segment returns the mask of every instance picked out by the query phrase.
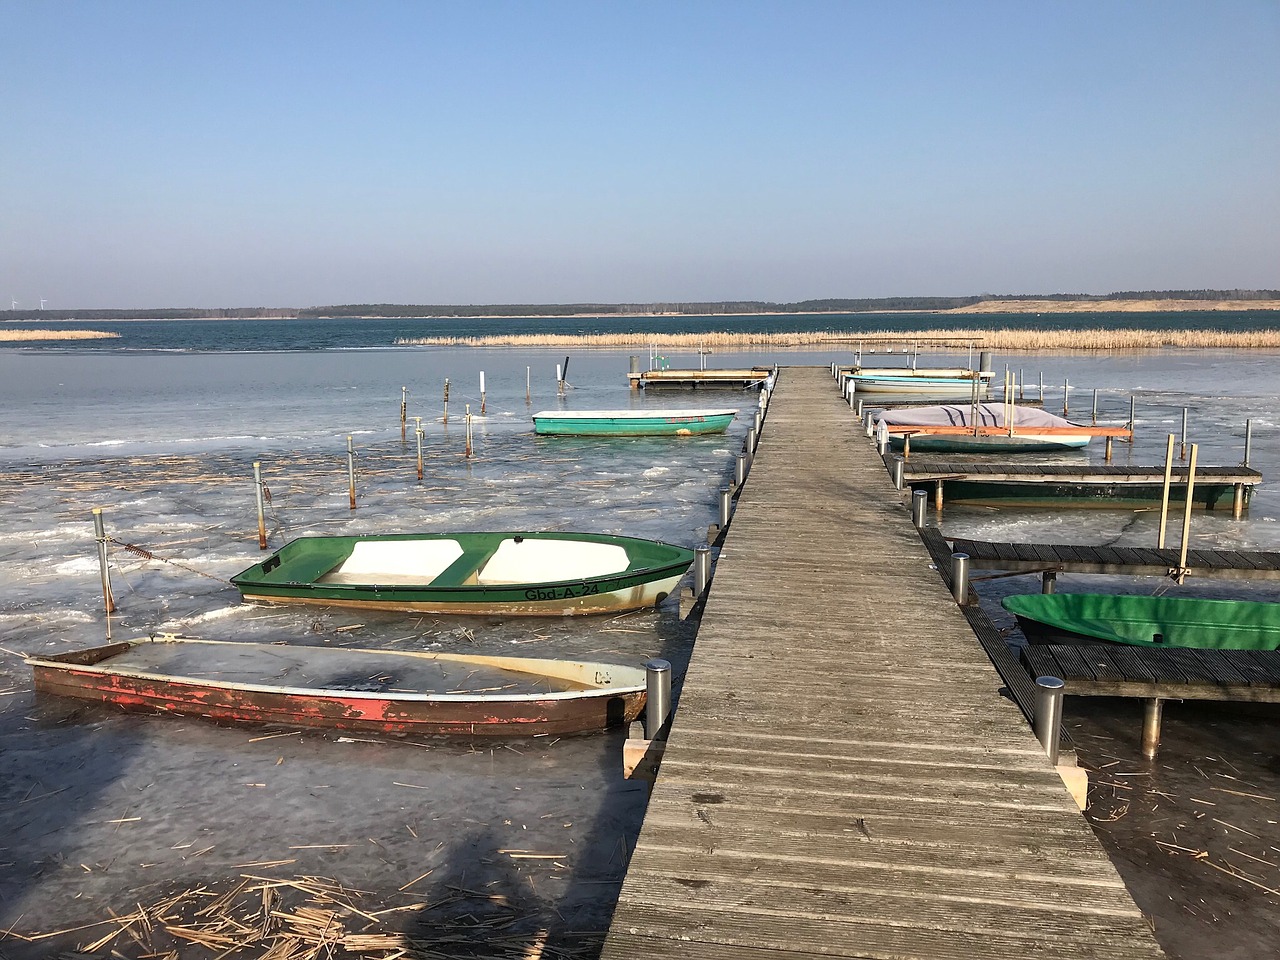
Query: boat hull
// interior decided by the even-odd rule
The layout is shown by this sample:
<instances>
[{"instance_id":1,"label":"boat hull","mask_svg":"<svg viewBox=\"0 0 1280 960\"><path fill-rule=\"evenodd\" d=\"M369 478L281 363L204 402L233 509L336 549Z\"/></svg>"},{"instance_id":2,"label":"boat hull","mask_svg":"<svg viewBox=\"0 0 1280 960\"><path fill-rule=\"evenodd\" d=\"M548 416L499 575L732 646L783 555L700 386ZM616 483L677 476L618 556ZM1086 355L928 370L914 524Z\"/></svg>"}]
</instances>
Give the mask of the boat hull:
<instances>
[{"instance_id":1,"label":"boat hull","mask_svg":"<svg viewBox=\"0 0 1280 960\"><path fill-rule=\"evenodd\" d=\"M382 693L351 689L303 689L255 683L224 683L188 677L159 675L112 665L112 660L141 644L119 643L60 657L30 659L36 692L110 704L126 710L197 717L224 723L267 724L397 734L484 736L505 737L586 733L628 723L637 718L645 703L643 669L605 664L587 664L622 681L617 687L546 695L484 696L408 695L403 691ZM259 644L221 644L230 647L263 647ZM367 653L395 655L388 651L361 651ZM181 640L156 642L202 643ZM274 654L283 649L272 644Z\"/></svg>"},{"instance_id":2,"label":"boat hull","mask_svg":"<svg viewBox=\"0 0 1280 960\"><path fill-rule=\"evenodd\" d=\"M736 410L713 413L692 413L635 417L616 416L577 417L568 414L534 415L535 434L552 436L685 436L724 433L736 414Z\"/></svg>"},{"instance_id":3,"label":"boat hull","mask_svg":"<svg viewBox=\"0 0 1280 960\"><path fill-rule=\"evenodd\" d=\"M539 533L462 533L431 535L393 535L377 537L302 537L290 542L273 555L231 578L246 600L279 603L301 603L361 609L473 615L554 616L618 613L657 605L675 590L693 558L693 551L666 543L606 535Z\"/></svg>"},{"instance_id":4,"label":"boat hull","mask_svg":"<svg viewBox=\"0 0 1280 960\"><path fill-rule=\"evenodd\" d=\"M1033 433L1020 433L1014 436L980 435L932 435L923 433L911 436L910 449L915 452L986 453L1010 453L1055 452L1084 448L1092 438L1055 435L1037 435ZM890 444L893 449L901 450L904 446L904 438L899 435L890 435Z\"/></svg>"},{"instance_id":5,"label":"boat hull","mask_svg":"<svg viewBox=\"0 0 1280 960\"><path fill-rule=\"evenodd\" d=\"M973 379L899 376L873 376L853 375L849 378L858 394L893 394L935 397L972 397L974 390ZM977 392L980 399L985 399L989 391L989 381L979 381Z\"/></svg>"},{"instance_id":6,"label":"boat hull","mask_svg":"<svg viewBox=\"0 0 1280 960\"><path fill-rule=\"evenodd\" d=\"M1084 644L1101 643L1162 649L1222 649L1267 651L1280 649L1280 603L1165 597L1069 593L1020 595L1006 598L1001 604L1015 616L1029 643Z\"/></svg>"}]
</instances>

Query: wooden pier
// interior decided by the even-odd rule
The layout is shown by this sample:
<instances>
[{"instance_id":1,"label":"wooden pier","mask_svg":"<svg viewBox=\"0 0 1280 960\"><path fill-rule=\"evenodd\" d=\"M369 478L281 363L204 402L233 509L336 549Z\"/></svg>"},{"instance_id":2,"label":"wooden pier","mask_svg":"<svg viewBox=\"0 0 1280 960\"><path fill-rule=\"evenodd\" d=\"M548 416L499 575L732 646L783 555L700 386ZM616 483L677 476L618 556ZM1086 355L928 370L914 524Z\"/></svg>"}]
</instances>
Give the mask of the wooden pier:
<instances>
[{"instance_id":1,"label":"wooden pier","mask_svg":"<svg viewBox=\"0 0 1280 960\"><path fill-rule=\"evenodd\" d=\"M645 371L631 371L628 376L632 389L663 388L694 389L721 388L745 389L760 386L775 370L771 367L755 367L747 369L657 369Z\"/></svg>"},{"instance_id":2,"label":"wooden pier","mask_svg":"<svg viewBox=\"0 0 1280 960\"><path fill-rule=\"evenodd\" d=\"M997 569L1013 572L1043 573L1054 572L1140 576L1162 576L1177 575L1221 579L1280 579L1280 552L1209 550L1188 549L1185 568L1181 563L1180 549L1052 544L1006 543L953 538L952 551L968 554L971 568Z\"/></svg>"},{"instance_id":3,"label":"wooden pier","mask_svg":"<svg viewBox=\"0 0 1280 960\"><path fill-rule=\"evenodd\" d=\"M1165 467L1108 464L1036 463L1015 463L1006 458L983 460L910 456L903 462L903 480L911 488L929 491L936 509L942 509L943 501L1008 506L1071 506L1115 509L1159 505L1163 495ZM1231 509L1237 517L1247 507L1253 488L1263 480L1261 472L1245 466L1198 466L1192 489L1192 506L1207 509ZM1188 468L1180 465L1173 468L1169 493L1171 505L1185 504Z\"/></svg>"},{"instance_id":4,"label":"wooden pier","mask_svg":"<svg viewBox=\"0 0 1280 960\"><path fill-rule=\"evenodd\" d=\"M946 960L1011 960L1028 956L1150 958L1163 956L1115 870L1014 703L1002 695L1002 681L939 575L875 449L857 432L825 369L788 368L780 375L754 462L721 548L699 632L638 845L634 851L603 955L611 960L845 957Z\"/></svg>"}]
</instances>

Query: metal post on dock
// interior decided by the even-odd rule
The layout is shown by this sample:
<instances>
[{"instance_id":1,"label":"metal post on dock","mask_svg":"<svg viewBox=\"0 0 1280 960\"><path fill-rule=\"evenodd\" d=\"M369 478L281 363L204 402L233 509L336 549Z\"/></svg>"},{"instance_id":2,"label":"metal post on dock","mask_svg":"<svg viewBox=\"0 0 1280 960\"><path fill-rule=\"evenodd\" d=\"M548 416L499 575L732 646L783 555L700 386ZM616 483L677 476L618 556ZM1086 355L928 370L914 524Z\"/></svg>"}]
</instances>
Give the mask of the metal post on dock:
<instances>
[{"instance_id":1,"label":"metal post on dock","mask_svg":"<svg viewBox=\"0 0 1280 960\"><path fill-rule=\"evenodd\" d=\"M1165 543L1172 473L1173 451L1175 440L1174 434L1170 433L1167 439L1167 444L1163 482L1161 505L1159 522L1157 547L1163 550Z\"/></svg>"},{"instance_id":2,"label":"metal post on dock","mask_svg":"<svg viewBox=\"0 0 1280 960\"><path fill-rule=\"evenodd\" d=\"M1188 412L1188 408L1185 406L1182 410L1180 455L1179 459L1186 460L1187 456Z\"/></svg>"},{"instance_id":3,"label":"metal post on dock","mask_svg":"<svg viewBox=\"0 0 1280 960\"><path fill-rule=\"evenodd\" d=\"M104 604L104 610L106 617L106 639L111 640L111 625L110 616L116 609L110 584L107 548L107 537L101 508L93 508L92 513L96 537Z\"/></svg>"},{"instance_id":4,"label":"metal post on dock","mask_svg":"<svg viewBox=\"0 0 1280 960\"><path fill-rule=\"evenodd\" d=\"M870 410L864 411L863 420L864 429L867 437L870 438L874 435L873 414Z\"/></svg>"},{"instance_id":5,"label":"metal post on dock","mask_svg":"<svg viewBox=\"0 0 1280 960\"><path fill-rule=\"evenodd\" d=\"M756 426L753 424L748 426L745 444L748 451L753 455L756 448L758 435Z\"/></svg>"},{"instance_id":6,"label":"metal post on dock","mask_svg":"<svg viewBox=\"0 0 1280 960\"><path fill-rule=\"evenodd\" d=\"M899 455L894 457L892 464L892 475L895 489L901 491L904 485L905 461L903 456Z\"/></svg>"},{"instance_id":7,"label":"metal post on dock","mask_svg":"<svg viewBox=\"0 0 1280 960\"><path fill-rule=\"evenodd\" d=\"M1064 681L1057 677L1043 676L1036 679L1034 726L1037 737L1046 752L1051 764L1056 766L1058 762L1061 733L1063 698L1065 687Z\"/></svg>"},{"instance_id":8,"label":"metal post on dock","mask_svg":"<svg viewBox=\"0 0 1280 960\"><path fill-rule=\"evenodd\" d=\"M745 465L748 472L753 464L754 456L754 440L753 431L749 429L747 437L744 442L742 453L745 459Z\"/></svg>"},{"instance_id":9,"label":"metal post on dock","mask_svg":"<svg viewBox=\"0 0 1280 960\"><path fill-rule=\"evenodd\" d=\"M258 524L258 536L260 549L264 551L267 547L267 534L266 530L264 497L261 476L260 461L254 461L253 467Z\"/></svg>"},{"instance_id":10,"label":"metal post on dock","mask_svg":"<svg viewBox=\"0 0 1280 960\"><path fill-rule=\"evenodd\" d=\"M928 494L927 490L921 489L915 489L912 495L912 517L914 526L918 529L924 527L927 504Z\"/></svg>"},{"instance_id":11,"label":"metal post on dock","mask_svg":"<svg viewBox=\"0 0 1280 960\"><path fill-rule=\"evenodd\" d=\"M951 554L952 566L951 570L952 580L952 595L958 604L963 605L968 601L969 575L969 566L970 556L965 553L957 552Z\"/></svg>"},{"instance_id":12,"label":"metal post on dock","mask_svg":"<svg viewBox=\"0 0 1280 960\"><path fill-rule=\"evenodd\" d=\"M1243 467L1250 467L1252 437L1252 419L1247 419L1245 426Z\"/></svg>"},{"instance_id":13,"label":"metal post on dock","mask_svg":"<svg viewBox=\"0 0 1280 960\"><path fill-rule=\"evenodd\" d=\"M882 420L877 423L877 445L878 453L882 456L887 452L889 445L889 440L887 423Z\"/></svg>"},{"instance_id":14,"label":"metal post on dock","mask_svg":"<svg viewBox=\"0 0 1280 960\"><path fill-rule=\"evenodd\" d=\"M855 412L857 419L861 421L863 419L864 405L864 401L859 397L856 402Z\"/></svg>"},{"instance_id":15,"label":"metal post on dock","mask_svg":"<svg viewBox=\"0 0 1280 960\"><path fill-rule=\"evenodd\" d=\"M1042 594L1048 595L1052 595L1056 593L1056 585L1057 571L1053 570L1047 570L1042 573Z\"/></svg>"},{"instance_id":16,"label":"metal post on dock","mask_svg":"<svg viewBox=\"0 0 1280 960\"><path fill-rule=\"evenodd\" d=\"M480 395L481 400L480 407L480 415L483 416L486 414L486 400L485 377L484 371L480 371L479 375Z\"/></svg>"},{"instance_id":17,"label":"metal post on dock","mask_svg":"<svg viewBox=\"0 0 1280 960\"><path fill-rule=\"evenodd\" d=\"M732 497L732 489L727 486L719 487L719 527L721 531L726 530L731 520Z\"/></svg>"},{"instance_id":18,"label":"metal post on dock","mask_svg":"<svg viewBox=\"0 0 1280 960\"><path fill-rule=\"evenodd\" d=\"M671 664L667 660L655 658L646 663L646 683L645 738L651 740L656 739L665 724L671 708Z\"/></svg>"},{"instance_id":19,"label":"metal post on dock","mask_svg":"<svg viewBox=\"0 0 1280 960\"><path fill-rule=\"evenodd\" d=\"M754 429L758 438L762 431L763 421L763 411L757 407L754 417Z\"/></svg>"},{"instance_id":20,"label":"metal post on dock","mask_svg":"<svg viewBox=\"0 0 1280 960\"><path fill-rule=\"evenodd\" d=\"M747 471L747 459L745 453L740 453L736 456L735 463L735 467L734 482L735 488L740 489L745 482Z\"/></svg>"},{"instance_id":21,"label":"metal post on dock","mask_svg":"<svg viewBox=\"0 0 1280 960\"><path fill-rule=\"evenodd\" d=\"M694 568L694 588L695 598L701 597L707 590L711 577L710 548L706 546L695 547Z\"/></svg>"},{"instance_id":22,"label":"metal post on dock","mask_svg":"<svg viewBox=\"0 0 1280 960\"><path fill-rule=\"evenodd\" d=\"M1157 754L1160 740L1163 700L1159 698L1150 698L1145 701L1142 736L1142 752L1144 757L1148 759L1154 759Z\"/></svg>"},{"instance_id":23,"label":"metal post on dock","mask_svg":"<svg viewBox=\"0 0 1280 960\"><path fill-rule=\"evenodd\" d=\"M347 440L347 454L349 485L349 505L351 510L356 510L356 504L355 468L354 467L355 455L352 436L348 435Z\"/></svg>"},{"instance_id":24,"label":"metal post on dock","mask_svg":"<svg viewBox=\"0 0 1280 960\"><path fill-rule=\"evenodd\" d=\"M407 387L402 385L402 396L400 408L401 439L402 443L406 442L407 414Z\"/></svg>"}]
</instances>

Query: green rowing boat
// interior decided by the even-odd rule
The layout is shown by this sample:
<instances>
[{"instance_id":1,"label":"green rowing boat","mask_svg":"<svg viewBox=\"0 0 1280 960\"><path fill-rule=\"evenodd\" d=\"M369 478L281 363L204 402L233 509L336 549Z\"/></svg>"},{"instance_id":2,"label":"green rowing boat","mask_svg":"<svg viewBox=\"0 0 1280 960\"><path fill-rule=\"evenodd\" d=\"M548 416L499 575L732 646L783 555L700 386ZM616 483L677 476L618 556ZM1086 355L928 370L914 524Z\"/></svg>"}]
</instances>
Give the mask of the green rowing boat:
<instances>
[{"instance_id":1,"label":"green rowing boat","mask_svg":"<svg viewBox=\"0 0 1280 960\"><path fill-rule=\"evenodd\" d=\"M279 603L307 603L358 608L458 614L549 615L612 613L648 607L659 603L673 591L693 559L694 551L666 543L621 536L569 533L491 532L477 533L411 534L355 537L325 536L295 538L271 556L231 578L245 599Z\"/></svg>"},{"instance_id":2,"label":"green rowing boat","mask_svg":"<svg viewBox=\"0 0 1280 960\"><path fill-rule=\"evenodd\" d=\"M1253 601L1123 595L1064 593L1015 595L1001 601L1004 608L1015 614L1026 638L1033 643L1084 643L1101 641L1143 647L1250 650L1265 651L1280 649L1280 603Z\"/></svg>"}]
</instances>

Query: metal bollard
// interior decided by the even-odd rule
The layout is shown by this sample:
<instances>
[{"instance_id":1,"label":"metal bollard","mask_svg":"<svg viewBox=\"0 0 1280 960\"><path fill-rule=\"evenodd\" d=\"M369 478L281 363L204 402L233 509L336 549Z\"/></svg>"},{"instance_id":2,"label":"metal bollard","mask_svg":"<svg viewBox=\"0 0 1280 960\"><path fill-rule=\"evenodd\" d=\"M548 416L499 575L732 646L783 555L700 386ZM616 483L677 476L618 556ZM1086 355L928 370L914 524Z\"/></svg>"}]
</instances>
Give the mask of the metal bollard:
<instances>
[{"instance_id":1,"label":"metal bollard","mask_svg":"<svg viewBox=\"0 0 1280 960\"><path fill-rule=\"evenodd\" d=\"M924 528L928 495L928 491L921 489L913 490L912 499L912 516L913 522L916 528Z\"/></svg>"},{"instance_id":2,"label":"metal bollard","mask_svg":"<svg viewBox=\"0 0 1280 960\"><path fill-rule=\"evenodd\" d=\"M1051 595L1056 593L1056 584L1057 572L1052 570L1047 570L1042 573L1042 594Z\"/></svg>"},{"instance_id":3,"label":"metal bollard","mask_svg":"<svg viewBox=\"0 0 1280 960\"><path fill-rule=\"evenodd\" d=\"M1051 763L1056 766L1058 762L1061 733L1063 696L1065 688L1064 681L1057 677L1043 676L1036 679L1036 693L1034 723L1035 732Z\"/></svg>"},{"instance_id":4,"label":"metal bollard","mask_svg":"<svg viewBox=\"0 0 1280 960\"><path fill-rule=\"evenodd\" d=\"M863 418L863 412L864 402L860 397L856 402L855 410L857 418L861 421Z\"/></svg>"},{"instance_id":5,"label":"metal bollard","mask_svg":"<svg viewBox=\"0 0 1280 960\"><path fill-rule=\"evenodd\" d=\"M757 430L754 425L750 425L747 430L746 441L746 449L753 454L757 446Z\"/></svg>"},{"instance_id":6,"label":"metal bollard","mask_svg":"<svg viewBox=\"0 0 1280 960\"><path fill-rule=\"evenodd\" d=\"M735 463L734 484L736 488L741 488L745 481L747 473L747 459L745 454L740 453L736 456Z\"/></svg>"},{"instance_id":7,"label":"metal bollard","mask_svg":"<svg viewBox=\"0 0 1280 960\"><path fill-rule=\"evenodd\" d=\"M758 438L762 430L763 422L763 411L757 407L754 417L754 430L757 437Z\"/></svg>"},{"instance_id":8,"label":"metal bollard","mask_svg":"<svg viewBox=\"0 0 1280 960\"><path fill-rule=\"evenodd\" d=\"M671 708L671 664L667 660L654 658L646 663L646 685L647 695L645 713L645 735L647 739L655 739L665 723Z\"/></svg>"},{"instance_id":9,"label":"metal bollard","mask_svg":"<svg viewBox=\"0 0 1280 960\"><path fill-rule=\"evenodd\" d=\"M882 420L877 423L876 432L877 450L881 457L885 455L889 447L889 436L886 422Z\"/></svg>"},{"instance_id":10,"label":"metal bollard","mask_svg":"<svg viewBox=\"0 0 1280 960\"><path fill-rule=\"evenodd\" d=\"M904 473L905 461L903 456L899 455L893 458L892 474L894 485L896 490L902 490L904 485Z\"/></svg>"},{"instance_id":11,"label":"metal bollard","mask_svg":"<svg viewBox=\"0 0 1280 960\"><path fill-rule=\"evenodd\" d=\"M694 587L695 597L701 597L706 591L710 581L711 572L710 553L710 548L706 546L695 547L694 570Z\"/></svg>"},{"instance_id":12,"label":"metal bollard","mask_svg":"<svg viewBox=\"0 0 1280 960\"><path fill-rule=\"evenodd\" d=\"M725 486L719 489L719 526L722 531L728 527L731 517L732 491L730 487Z\"/></svg>"},{"instance_id":13,"label":"metal bollard","mask_svg":"<svg viewBox=\"0 0 1280 960\"><path fill-rule=\"evenodd\" d=\"M951 555L952 563L951 573L952 577L952 590L953 596L957 603L962 605L967 602L969 581L968 575L970 558L968 554L956 552Z\"/></svg>"}]
</instances>

